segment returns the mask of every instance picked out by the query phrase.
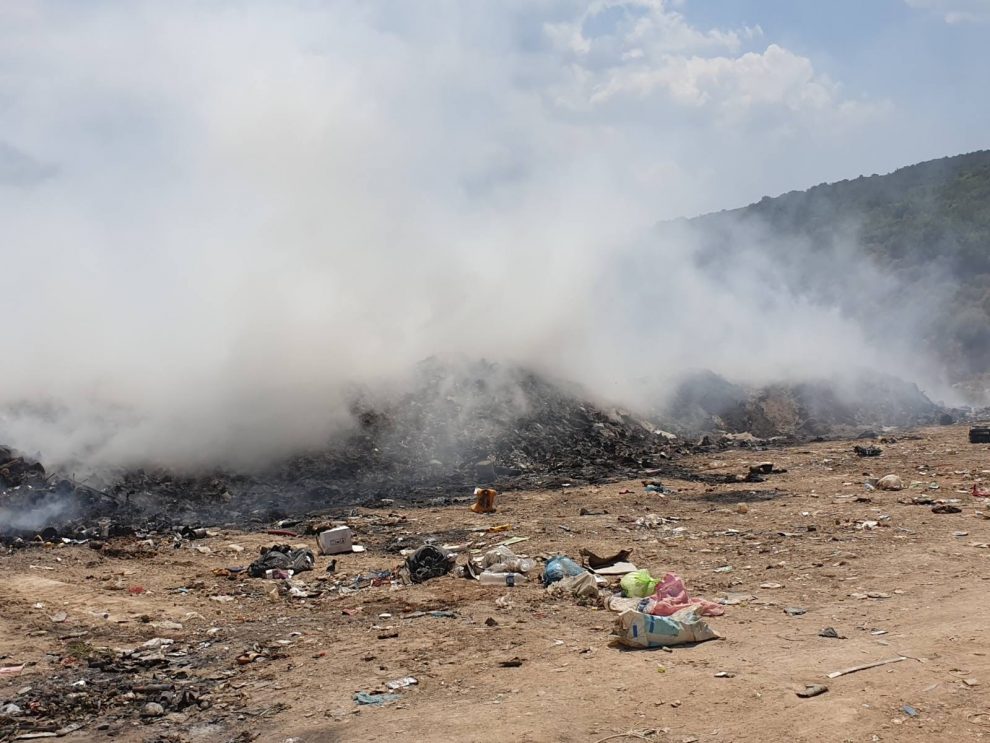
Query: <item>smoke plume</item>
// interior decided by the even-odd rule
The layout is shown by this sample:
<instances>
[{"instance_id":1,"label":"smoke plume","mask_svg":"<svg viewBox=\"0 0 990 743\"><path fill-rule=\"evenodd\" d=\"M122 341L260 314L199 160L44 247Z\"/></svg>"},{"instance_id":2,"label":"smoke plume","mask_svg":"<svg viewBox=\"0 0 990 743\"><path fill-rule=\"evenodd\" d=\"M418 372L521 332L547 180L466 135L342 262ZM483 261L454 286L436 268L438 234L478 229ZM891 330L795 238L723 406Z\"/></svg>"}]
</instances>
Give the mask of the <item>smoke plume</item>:
<instances>
[{"instance_id":1,"label":"smoke plume","mask_svg":"<svg viewBox=\"0 0 990 743\"><path fill-rule=\"evenodd\" d=\"M688 225L656 231L660 220L751 200L789 176L782 170L757 183L752 169L784 143L811 142L824 162L843 150L842 135L887 115L887 104L851 100L807 59L764 38L759 28L700 29L661 1L438 4L428 12L404 3L66 3L18 2L0 9L0 232L3 236L0 306L4 322L0 440L55 463L200 465L269 459L318 442L350 422L347 403L354 385L396 384L423 357L452 355L524 364L581 383L601 397L637 405L654 403L668 379L689 368L706 367L749 381L872 366L902 373L911 324L882 349L850 312L841 276L858 275L849 292L886 285L882 276L856 256L854 234L835 248L828 281L805 286L761 249L774 236L748 232L739 252L713 270Z\"/></svg>"}]
</instances>

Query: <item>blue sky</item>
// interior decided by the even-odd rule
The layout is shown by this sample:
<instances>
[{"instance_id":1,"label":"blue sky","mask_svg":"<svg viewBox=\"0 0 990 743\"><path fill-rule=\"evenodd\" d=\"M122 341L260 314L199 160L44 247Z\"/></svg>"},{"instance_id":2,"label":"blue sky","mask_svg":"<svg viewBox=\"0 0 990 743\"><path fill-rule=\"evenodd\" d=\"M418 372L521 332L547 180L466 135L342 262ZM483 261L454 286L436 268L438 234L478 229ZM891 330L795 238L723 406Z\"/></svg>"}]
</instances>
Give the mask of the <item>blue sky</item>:
<instances>
[{"instance_id":1,"label":"blue sky","mask_svg":"<svg viewBox=\"0 0 990 743\"><path fill-rule=\"evenodd\" d=\"M837 80L850 95L891 101L899 114L890 126L897 129L894 143L879 147L867 168L884 170L912 161L990 147L990 86L987 81L990 65L990 2L957 2L888 0L812 2L789 2L785 0L740 0L731 2L685 2L680 9L690 21L701 26L731 26L759 24L765 36L815 61L815 67Z\"/></svg>"},{"instance_id":2,"label":"blue sky","mask_svg":"<svg viewBox=\"0 0 990 743\"><path fill-rule=\"evenodd\" d=\"M553 0L434 4L429 14L414 4L399 2L176 3L68 2L61 0L14 0L0 10L0 180L13 185L73 169L103 152L111 132L115 151L157 169L170 159L184 162L182 148L196 141L207 148L210 133L201 127L208 84L242 86L266 64L269 75L287 74L295 59L319 70L306 94L319 98L322 86L349 75L370 84L353 90L355 104L373 107L385 116L426 120L456 135L416 143L427 151L458 142L468 163L450 164L449 178L479 198L510 179L522 185L569 162L598 158L616 179L636 184L641 198L653 191L660 219L729 207L778 192L988 146L990 107L986 78L990 65L990 0L887 0L818 2L779 0ZM420 100L377 99L375 86L421 91ZM547 154L544 137L571 146ZM169 75L170 57L180 60L176 74ZM183 63L198 59L203 76Z\"/></svg>"}]
</instances>

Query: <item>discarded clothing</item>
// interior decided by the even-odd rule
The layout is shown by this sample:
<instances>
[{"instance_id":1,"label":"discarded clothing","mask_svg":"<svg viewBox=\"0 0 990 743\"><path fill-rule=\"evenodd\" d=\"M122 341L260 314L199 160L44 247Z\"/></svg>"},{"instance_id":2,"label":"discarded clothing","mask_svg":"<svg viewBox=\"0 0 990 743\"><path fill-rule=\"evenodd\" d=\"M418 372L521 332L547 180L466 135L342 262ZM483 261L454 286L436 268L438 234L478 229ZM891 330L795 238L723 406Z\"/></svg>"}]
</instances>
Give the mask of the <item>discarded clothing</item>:
<instances>
[{"instance_id":1,"label":"discarded clothing","mask_svg":"<svg viewBox=\"0 0 990 743\"><path fill-rule=\"evenodd\" d=\"M656 616L633 610L624 611L616 618L614 631L620 644L633 648L650 648L700 642L715 639L719 637L701 617L699 607L691 606L680 610L672 616Z\"/></svg>"},{"instance_id":2,"label":"discarded clothing","mask_svg":"<svg viewBox=\"0 0 990 743\"><path fill-rule=\"evenodd\" d=\"M313 569L315 564L315 557L312 551L308 549L294 549L288 545L275 545L269 548L263 548L260 557L249 565L248 571L251 577L261 578L266 576L267 571L290 571L297 573ZM278 572L273 575L281 577L285 573Z\"/></svg>"},{"instance_id":3,"label":"discarded clothing","mask_svg":"<svg viewBox=\"0 0 990 743\"><path fill-rule=\"evenodd\" d=\"M440 547L433 545L424 545L406 559L405 568L408 572L411 583L421 583L446 574L453 568L457 556Z\"/></svg>"},{"instance_id":4,"label":"discarded clothing","mask_svg":"<svg viewBox=\"0 0 990 743\"><path fill-rule=\"evenodd\" d=\"M667 573L657 586L655 592L647 601L643 611L654 616L671 616L688 606L697 606L701 615L708 616L718 616L724 614L724 607L716 603L697 598L691 598L688 594L681 578L673 573Z\"/></svg>"},{"instance_id":5,"label":"discarded clothing","mask_svg":"<svg viewBox=\"0 0 990 743\"><path fill-rule=\"evenodd\" d=\"M565 556L557 556L549 560L546 564L543 575L543 582L546 587L568 576L576 576L587 572L585 569L569 558Z\"/></svg>"}]
</instances>

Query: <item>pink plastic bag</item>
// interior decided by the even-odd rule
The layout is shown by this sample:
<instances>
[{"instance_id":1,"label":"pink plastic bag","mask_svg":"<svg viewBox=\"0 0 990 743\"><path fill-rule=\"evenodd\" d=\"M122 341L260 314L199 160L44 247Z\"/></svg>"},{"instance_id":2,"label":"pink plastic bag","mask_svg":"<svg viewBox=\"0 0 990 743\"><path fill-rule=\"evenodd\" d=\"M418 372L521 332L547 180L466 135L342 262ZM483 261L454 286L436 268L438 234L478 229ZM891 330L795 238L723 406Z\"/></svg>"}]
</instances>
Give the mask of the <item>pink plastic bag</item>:
<instances>
[{"instance_id":1,"label":"pink plastic bag","mask_svg":"<svg viewBox=\"0 0 990 743\"><path fill-rule=\"evenodd\" d=\"M655 593L649 598L645 608L646 613L656 616L670 616L682 609L689 606L698 606L702 616L718 616L724 614L724 609L721 605L698 598L691 598L688 594L681 578L674 573L667 573L657 586Z\"/></svg>"}]
</instances>

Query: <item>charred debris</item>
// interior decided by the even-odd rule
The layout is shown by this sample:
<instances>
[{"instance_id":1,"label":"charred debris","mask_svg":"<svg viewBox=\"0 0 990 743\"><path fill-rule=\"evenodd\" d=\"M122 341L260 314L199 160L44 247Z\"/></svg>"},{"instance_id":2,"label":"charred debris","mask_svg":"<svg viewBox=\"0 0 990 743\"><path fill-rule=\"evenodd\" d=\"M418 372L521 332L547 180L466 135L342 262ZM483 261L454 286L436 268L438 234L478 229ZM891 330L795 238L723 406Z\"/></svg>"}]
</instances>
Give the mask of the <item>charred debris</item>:
<instances>
[{"instance_id":1,"label":"charred debris","mask_svg":"<svg viewBox=\"0 0 990 743\"><path fill-rule=\"evenodd\" d=\"M737 446L764 448L826 433L841 423L850 426L894 422L903 425L937 422L946 413L913 387L884 387L887 393L870 397L896 413L857 408L825 390L807 387L769 388L753 393L706 372L685 381L665 415L678 437L631 413L594 404L582 390L526 370L482 362L456 368L431 360L420 365L412 386L390 394L355 393L351 408L353 426L316 451L305 452L249 473L225 471L185 474L147 468L115 473L106 487L96 487L46 470L42 463L0 446L0 540L8 544L79 539L98 542L118 536L173 533L176 539L195 538L196 529L209 523L260 529L281 521L342 511L354 506L444 504L468 498L475 485L490 486L502 491L561 487L647 477L705 478L677 463L682 455Z\"/></svg>"}]
</instances>

